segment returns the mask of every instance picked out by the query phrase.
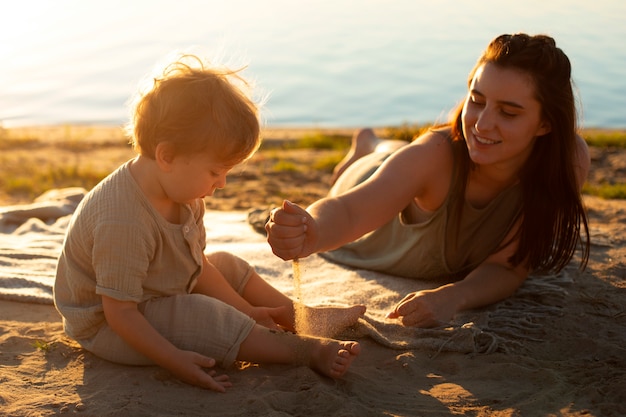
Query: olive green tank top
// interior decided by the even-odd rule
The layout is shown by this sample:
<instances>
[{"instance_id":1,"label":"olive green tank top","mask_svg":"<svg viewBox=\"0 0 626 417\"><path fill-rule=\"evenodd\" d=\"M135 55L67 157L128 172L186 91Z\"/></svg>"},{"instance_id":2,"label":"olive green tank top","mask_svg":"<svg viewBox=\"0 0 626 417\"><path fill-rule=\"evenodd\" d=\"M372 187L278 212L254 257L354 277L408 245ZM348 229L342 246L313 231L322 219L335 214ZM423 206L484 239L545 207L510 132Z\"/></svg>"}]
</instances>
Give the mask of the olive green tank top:
<instances>
[{"instance_id":1,"label":"olive green tank top","mask_svg":"<svg viewBox=\"0 0 626 417\"><path fill-rule=\"evenodd\" d=\"M424 212L414 202L385 225L338 249L322 254L326 259L353 267L377 271L399 276L431 280L440 279L453 280L460 279L481 263L491 254L495 252L511 228L521 208L521 192L518 185L506 189L485 207L475 208L465 200L460 218L454 213L455 201L459 196L452 195L455 188L453 183L445 201L440 208L433 212ZM358 160L359 166L345 172L335 186L340 188L334 191L338 193L366 180L390 154L371 154Z\"/></svg>"}]
</instances>

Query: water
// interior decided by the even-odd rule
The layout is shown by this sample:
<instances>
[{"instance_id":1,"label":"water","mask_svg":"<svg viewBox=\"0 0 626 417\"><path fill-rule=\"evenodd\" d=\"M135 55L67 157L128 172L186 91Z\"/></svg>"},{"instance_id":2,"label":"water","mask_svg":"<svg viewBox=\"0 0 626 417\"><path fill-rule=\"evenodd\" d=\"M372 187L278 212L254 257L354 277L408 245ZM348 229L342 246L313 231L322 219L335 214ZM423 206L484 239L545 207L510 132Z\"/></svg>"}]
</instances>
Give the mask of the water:
<instances>
[{"instance_id":1,"label":"water","mask_svg":"<svg viewBox=\"0 0 626 417\"><path fill-rule=\"evenodd\" d=\"M262 113L267 126L379 126L442 121L465 94L467 74L488 42L500 33L547 33L554 36L573 62L573 77L582 103L582 124L586 127L626 127L626 19L626 3L622 0L527 0L523 2L448 0L323 0L309 1L279 0L177 1L117 0L95 1L82 0L30 1L0 0L3 18L0 33L0 122L5 126L76 123L120 124L127 120L127 101L142 77L173 51L192 51L232 65L249 64L243 75L255 79L257 96L267 98Z\"/></svg>"}]
</instances>

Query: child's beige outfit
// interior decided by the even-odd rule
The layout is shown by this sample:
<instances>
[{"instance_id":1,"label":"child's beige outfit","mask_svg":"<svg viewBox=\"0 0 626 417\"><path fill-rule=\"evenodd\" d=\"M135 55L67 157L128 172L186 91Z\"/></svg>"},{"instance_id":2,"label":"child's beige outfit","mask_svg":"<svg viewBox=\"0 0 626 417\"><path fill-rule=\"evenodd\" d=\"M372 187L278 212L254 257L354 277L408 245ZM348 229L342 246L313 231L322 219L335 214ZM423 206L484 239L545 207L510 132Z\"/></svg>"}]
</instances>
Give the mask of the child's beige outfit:
<instances>
[{"instance_id":1,"label":"child's beige outfit","mask_svg":"<svg viewBox=\"0 0 626 417\"><path fill-rule=\"evenodd\" d=\"M255 324L254 320L234 308L216 299L202 295L190 294L201 271L206 241L203 219L205 209L202 199L183 207L181 224L170 224L153 208L131 175L129 161L105 179L87 194L76 210L68 229L62 253L59 259L54 290L55 305L63 317L65 331L86 349L103 358L123 364L151 364L150 360L135 351L109 328L104 316L101 295L124 301L133 301L156 330L180 349L191 350L214 358L225 367L235 360L240 345ZM221 271L234 289L241 293L253 269L248 263L232 254L222 252L208 255L208 259Z\"/></svg>"}]
</instances>

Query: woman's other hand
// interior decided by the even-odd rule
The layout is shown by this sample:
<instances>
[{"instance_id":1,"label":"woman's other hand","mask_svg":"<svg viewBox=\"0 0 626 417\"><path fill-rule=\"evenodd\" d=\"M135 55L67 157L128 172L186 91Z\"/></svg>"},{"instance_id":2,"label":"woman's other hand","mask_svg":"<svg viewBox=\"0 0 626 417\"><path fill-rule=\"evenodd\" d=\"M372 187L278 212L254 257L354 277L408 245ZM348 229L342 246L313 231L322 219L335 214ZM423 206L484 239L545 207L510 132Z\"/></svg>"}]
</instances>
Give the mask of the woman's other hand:
<instances>
[{"instance_id":1,"label":"woman's other hand","mask_svg":"<svg viewBox=\"0 0 626 417\"><path fill-rule=\"evenodd\" d=\"M453 297L445 291L445 286L437 289L420 291L409 294L395 306L394 310L387 315L387 318L396 319L400 319L403 325L424 328L430 328L439 326L450 322L459 309Z\"/></svg>"}]
</instances>

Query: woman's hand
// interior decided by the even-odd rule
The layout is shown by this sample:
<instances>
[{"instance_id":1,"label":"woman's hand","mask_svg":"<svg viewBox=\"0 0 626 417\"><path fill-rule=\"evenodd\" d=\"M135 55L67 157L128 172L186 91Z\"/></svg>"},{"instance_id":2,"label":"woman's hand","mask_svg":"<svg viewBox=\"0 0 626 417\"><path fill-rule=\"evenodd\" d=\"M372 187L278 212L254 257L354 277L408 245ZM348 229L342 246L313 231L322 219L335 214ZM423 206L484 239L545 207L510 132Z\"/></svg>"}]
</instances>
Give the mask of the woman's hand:
<instances>
[{"instance_id":1,"label":"woman's hand","mask_svg":"<svg viewBox=\"0 0 626 417\"><path fill-rule=\"evenodd\" d=\"M424 328L436 327L446 323L450 322L459 309L456 300L451 296L447 290L447 285L436 289L419 291L409 294L395 306L394 310L387 315L388 318L392 318L401 319L402 325Z\"/></svg>"},{"instance_id":2,"label":"woman's hand","mask_svg":"<svg viewBox=\"0 0 626 417\"><path fill-rule=\"evenodd\" d=\"M295 204L285 200L281 208L274 209L270 214L270 218L265 227L267 234L267 240L271 247L274 254L284 260L290 260L298 258L303 258L314 252L315 246L318 238L318 234L316 222L308 212L303 208Z\"/></svg>"},{"instance_id":3,"label":"woman's hand","mask_svg":"<svg viewBox=\"0 0 626 417\"><path fill-rule=\"evenodd\" d=\"M226 392L226 388L233 386L226 374L219 374L214 370L208 368L212 368L217 364L214 358L207 357L192 351L185 351L181 350L172 361L172 366L167 367L178 379L191 385L219 392Z\"/></svg>"},{"instance_id":4,"label":"woman's hand","mask_svg":"<svg viewBox=\"0 0 626 417\"><path fill-rule=\"evenodd\" d=\"M527 277L529 272L528 267L522 264L514 267L508 264L508 260L513 254L517 247L517 240L490 256L486 260L463 279L431 290L427 290L411 293L398 303L392 312L388 314L387 318L399 318L405 326L428 327L433 327L449 322L459 311L478 308L493 304L513 295ZM514 227L503 240L508 241L513 238L518 227Z\"/></svg>"}]
</instances>

